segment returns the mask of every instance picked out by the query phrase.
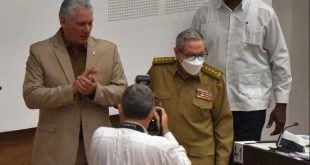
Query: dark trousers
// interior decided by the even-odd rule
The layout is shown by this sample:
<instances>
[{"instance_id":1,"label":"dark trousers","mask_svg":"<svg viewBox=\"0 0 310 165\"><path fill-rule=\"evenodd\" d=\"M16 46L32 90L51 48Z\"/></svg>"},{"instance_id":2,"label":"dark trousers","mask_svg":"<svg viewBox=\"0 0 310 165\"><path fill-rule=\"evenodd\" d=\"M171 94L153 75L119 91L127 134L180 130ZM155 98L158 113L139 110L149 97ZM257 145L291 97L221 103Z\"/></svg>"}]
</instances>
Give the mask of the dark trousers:
<instances>
[{"instance_id":1,"label":"dark trousers","mask_svg":"<svg viewBox=\"0 0 310 165\"><path fill-rule=\"evenodd\" d=\"M265 122L266 116L266 110L261 110L257 111L251 111L247 112L239 111L232 111L233 117L234 138L234 141L260 141L261 137L262 130ZM233 163L233 155L234 151L232 149L232 152L229 164L232 165L237 165L237 163Z\"/></svg>"},{"instance_id":2,"label":"dark trousers","mask_svg":"<svg viewBox=\"0 0 310 165\"><path fill-rule=\"evenodd\" d=\"M258 111L252 111L248 112L238 111L233 111L232 113L233 115L234 141L260 141L261 137L262 130L265 122L266 114L266 110L260 110Z\"/></svg>"},{"instance_id":3,"label":"dark trousers","mask_svg":"<svg viewBox=\"0 0 310 165\"><path fill-rule=\"evenodd\" d=\"M75 165L88 165L86 157L85 150L84 146L83 139L80 139L79 142L78 151Z\"/></svg>"},{"instance_id":4,"label":"dark trousers","mask_svg":"<svg viewBox=\"0 0 310 165\"><path fill-rule=\"evenodd\" d=\"M77 156L75 165L88 165L85 151L84 142L83 134L82 125L80 125L79 143L78 148Z\"/></svg>"}]
</instances>

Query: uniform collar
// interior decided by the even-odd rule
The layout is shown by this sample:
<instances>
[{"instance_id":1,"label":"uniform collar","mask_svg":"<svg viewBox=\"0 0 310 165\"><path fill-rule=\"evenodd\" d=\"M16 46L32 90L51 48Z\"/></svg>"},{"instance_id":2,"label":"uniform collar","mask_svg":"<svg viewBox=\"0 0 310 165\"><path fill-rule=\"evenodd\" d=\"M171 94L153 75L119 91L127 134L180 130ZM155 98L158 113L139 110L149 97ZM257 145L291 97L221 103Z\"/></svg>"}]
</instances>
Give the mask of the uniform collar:
<instances>
[{"instance_id":1,"label":"uniform collar","mask_svg":"<svg viewBox=\"0 0 310 165\"><path fill-rule=\"evenodd\" d=\"M182 79L183 80L180 74L179 71L180 73L179 69L179 65L178 60L175 64L175 68L174 66L173 71L174 76L176 76ZM187 79L190 80L196 79L200 81L202 74L201 70L197 75L193 76L191 78ZM184 81L188 81L186 80L184 80Z\"/></svg>"}]
</instances>

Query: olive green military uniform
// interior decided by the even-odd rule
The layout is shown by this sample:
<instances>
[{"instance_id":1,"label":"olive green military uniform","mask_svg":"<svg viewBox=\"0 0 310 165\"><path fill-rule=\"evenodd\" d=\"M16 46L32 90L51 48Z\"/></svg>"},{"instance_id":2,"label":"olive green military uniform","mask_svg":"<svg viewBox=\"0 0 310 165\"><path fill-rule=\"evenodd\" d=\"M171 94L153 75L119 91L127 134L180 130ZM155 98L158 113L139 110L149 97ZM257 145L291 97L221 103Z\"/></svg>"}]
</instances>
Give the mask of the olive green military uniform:
<instances>
[{"instance_id":1,"label":"olive green military uniform","mask_svg":"<svg viewBox=\"0 0 310 165\"><path fill-rule=\"evenodd\" d=\"M155 95L156 103L166 109L169 120L169 127L171 131L175 136L179 143L184 146L190 159L193 164L211 165L215 164L222 165L227 165L229 160L233 141L233 129L232 116L229 107L224 82L222 78L222 73L214 68L206 64L202 67L201 72L196 76L187 80L183 80L178 73L178 64L175 57L165 57L161 58L155 58L153 64L148 73L151 79L151 87Z\"/></svg>"}]
</instances>

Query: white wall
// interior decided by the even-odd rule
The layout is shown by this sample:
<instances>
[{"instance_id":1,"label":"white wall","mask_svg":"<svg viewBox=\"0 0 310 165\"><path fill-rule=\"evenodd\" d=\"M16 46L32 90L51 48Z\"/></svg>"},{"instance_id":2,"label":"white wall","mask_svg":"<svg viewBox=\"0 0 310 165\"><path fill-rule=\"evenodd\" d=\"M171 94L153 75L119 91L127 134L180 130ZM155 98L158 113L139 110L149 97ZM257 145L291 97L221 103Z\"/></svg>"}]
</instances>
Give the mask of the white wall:
<instances>
[{"instance_id":1,"label":"white wall","mask_svg":"<svg viewBox=\"0 0 310 165\"><path fill-rule=\"evenodd\" d=\"M111 41L117 44L120 55L128 82L132 84L136 75L146 73L151 64L153 57L164 56L173 56L173 48L175 44L175 38L178 33L189 27L195 10L208 0L145 0L141 1L137 0L128 1L124 0L120 1L110 0L92 0L94 11L94 25L92 33L93 36ZM59 8L62 1L58 0L11 0L7 1L1 0L0 11L0 20L1 24L0 29L0 84L3 88L0 92L0 132L9 131L28 128L36 126L38 118L38 110L29 111L25 105L22 96L22 87L25 71L25 65L28 55L30 44L42 40L46 39L56 33L59 27L58 14Z\"/></svg>"},{"instance_id":2,"label":"white wall","mask_svg":"<svg viewBox=\"0 0 310 165\"><path fill-rule=\"evenodd\" d=\"M59 26L57 15L61 1L41 0L30 0L26 1L14 0L6 1L2 0L0 8L0 19L1 23L0 30L0 84L3 88L0 92L0 132L33 127L37 125L38 111L28 111L24 104L21 93L26 59L27 59L29 46L33 42L45 39L55 33ZM165 14L164 7L164 1L160 0L160 8L157 16L153 16L134 19L111 22L107 21L107 0L93 0L94 8L94 24L93 35L101 38L110 40L118 44L125 71L130 83L133 83L134 76L137 74L142 74L146 72L151 63L152 57L157 56L167 56L172 55L172 48L174 44L174 39L176 34L185 28L189 27L193 12L184 12L169 14ZM309 0L265 0L268 4L272 4L279 18L291 55L291 61L293 77L293 83L288 111L288 118L287 125L296 121L300 122L300 127L289 129L295 133L309 133ZM268 136L273 128L263 130L263 139L276 138ZM196 4L199 0L192 0ZM180 3L185 0L179 0Z\"/></svg>"},{"instance_id":3,"label":"white wall","mask_svg":"<svg viewBox=\"0 0 310 165\"><path fill-rule=\"evenodd\" d=\"M295 122L300 122L298 127L291 128L287 131L297 134L309 134L309 0L273 0L272 5L276 12L284 34L290 54L291 65L293 80L287 112L287 120L286 125L289 125ZM277 136L270 137L269 135L273 128L269 129L264 128L263 132L262 139L275 139ZM265 126L268 121L270 110L269 110L266 121Z\"/></svg>"},{"instance_id":4,"label":"white wall","mask_svg":"<svg viewBox=\"0 0 310 165\"><path fill-rule=\"evenodd\" d=\"M25 71L25 66L26 60L29 54L29 48L30 44L47 38L55 33L59 26L57 13L61 2L59 2L44 0L31 0L27 1L15 0L11 0L7 1L1 0L0 11L0 20L1 24L0 29L0 84L3 88L0 92L0 132L9 131L19 129L35 127L38 119L38 111L31 111L27 110L22 97L22 87Z\"/></svg>"}]
</instances>

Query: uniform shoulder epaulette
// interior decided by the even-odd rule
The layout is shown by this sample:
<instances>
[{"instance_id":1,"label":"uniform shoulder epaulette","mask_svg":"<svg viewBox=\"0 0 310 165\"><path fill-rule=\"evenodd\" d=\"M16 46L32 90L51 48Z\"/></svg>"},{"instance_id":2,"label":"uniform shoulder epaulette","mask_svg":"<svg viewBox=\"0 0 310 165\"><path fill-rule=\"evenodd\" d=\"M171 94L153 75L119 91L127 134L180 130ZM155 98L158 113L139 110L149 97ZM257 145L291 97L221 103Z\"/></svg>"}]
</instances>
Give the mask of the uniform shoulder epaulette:
<instances>
[{"instance_id":1,"label":"uniform shoulder epaulette","mask_svg":"<svg viewBox=\"0 0 310 165\"><path fill-rule=\"evenodd\" d=\"M157 57L159 58L154 58L152 63L153 65L156 64L171 64L176 62L176 57Z\"/></svg>"},{"instance_id":2,"label":"uniform shoulder epaulette","mask_svg":"<svg viewBox=\"0 0 310 165\"><path fill-rule=\"evenodd\" d=\"M217 69L205 63L204 63L202 68L201 69L202 72L209 75L210 76L214 78L220 80L223 75L223 73Z\"/></svg>"}]
</instances>

